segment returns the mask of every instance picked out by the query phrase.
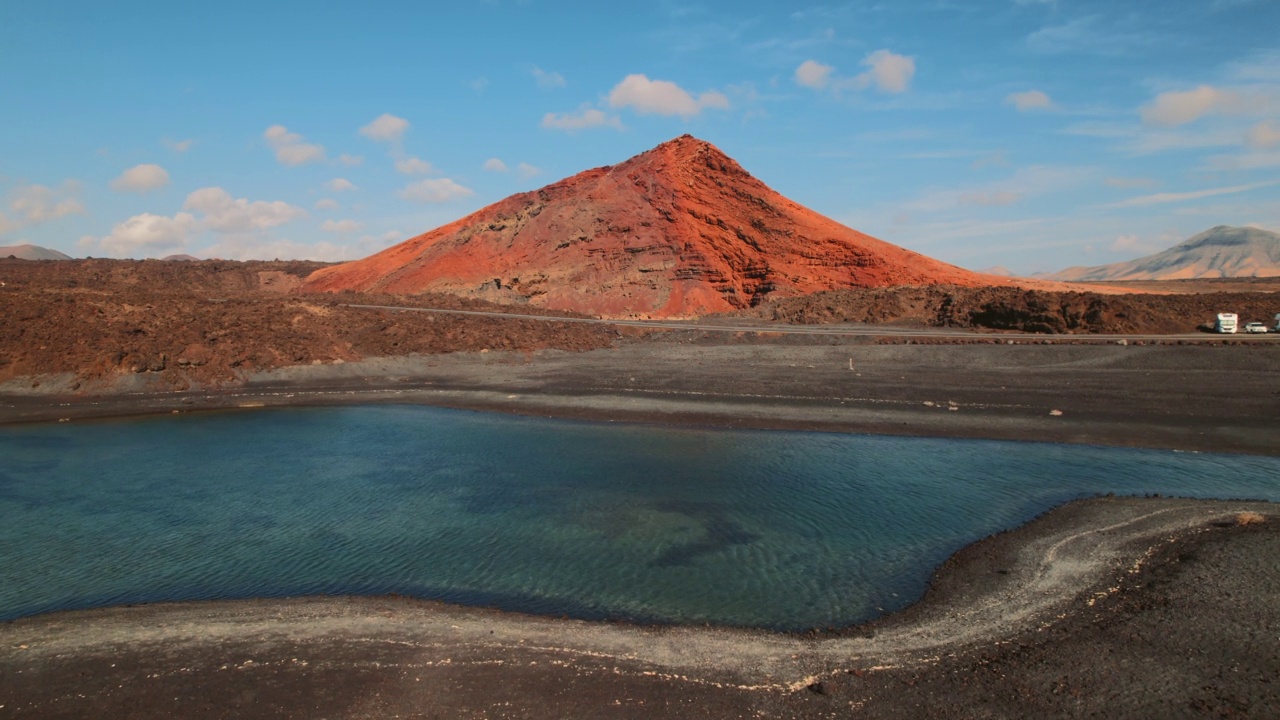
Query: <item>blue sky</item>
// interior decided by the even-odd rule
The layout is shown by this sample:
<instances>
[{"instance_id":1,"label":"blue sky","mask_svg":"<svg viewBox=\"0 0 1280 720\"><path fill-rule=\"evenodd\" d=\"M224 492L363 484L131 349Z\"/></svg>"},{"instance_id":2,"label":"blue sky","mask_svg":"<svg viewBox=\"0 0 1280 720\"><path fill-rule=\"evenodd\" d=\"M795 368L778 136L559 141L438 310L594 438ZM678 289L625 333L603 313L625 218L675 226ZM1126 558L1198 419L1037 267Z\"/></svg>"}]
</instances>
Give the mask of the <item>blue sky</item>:
<instances>
[{"instance_id":1,"label":"blue sky","mask_svg":"<svg viewBox=\"0 0 1280 720\"><path fill-rule=\"evenodd\" d=\"M976 269L1002 264L1020 273L1118 261L1161 249L1215 224L1252 225L1280 231L1280 8L1274 0L891 2L563 3L495 0L475 3L183 3L123 2L0 3L0 246L31 242L81 257L156 257L183 252L201 257L350 259L368 254L520 191L530 190L590 167L616 163L685 132L712 142L777 191L849 226L943 260Z\"/></svg>"}]
</instances>

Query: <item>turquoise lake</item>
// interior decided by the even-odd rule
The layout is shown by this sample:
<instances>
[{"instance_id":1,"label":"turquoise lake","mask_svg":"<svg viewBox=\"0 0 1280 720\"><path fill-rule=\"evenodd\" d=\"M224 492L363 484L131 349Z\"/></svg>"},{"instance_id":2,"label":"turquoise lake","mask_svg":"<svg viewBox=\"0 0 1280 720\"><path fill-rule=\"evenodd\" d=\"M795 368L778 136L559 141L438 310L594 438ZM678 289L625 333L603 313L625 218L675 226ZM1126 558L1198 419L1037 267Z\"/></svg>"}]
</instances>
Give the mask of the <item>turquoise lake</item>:
<instances>
[{"instance_id":1,"label":"turquoise lake","mask_svg":"<svg viewBox=\"0 0 1280 720\"><path fill-rule=\"evenodd\" d=\"M248 411L0 428L0 620L51 611L139 602L326 594L398 594L549 615L796 629L853 624L908 605L921 597L933 569L958 548L994 532L1014 527L1065 501L1105 493L1280 500L1280 459L1046 444L680 428L548 420L410 406L379 406Z\"/></svg>"}]
</instances>

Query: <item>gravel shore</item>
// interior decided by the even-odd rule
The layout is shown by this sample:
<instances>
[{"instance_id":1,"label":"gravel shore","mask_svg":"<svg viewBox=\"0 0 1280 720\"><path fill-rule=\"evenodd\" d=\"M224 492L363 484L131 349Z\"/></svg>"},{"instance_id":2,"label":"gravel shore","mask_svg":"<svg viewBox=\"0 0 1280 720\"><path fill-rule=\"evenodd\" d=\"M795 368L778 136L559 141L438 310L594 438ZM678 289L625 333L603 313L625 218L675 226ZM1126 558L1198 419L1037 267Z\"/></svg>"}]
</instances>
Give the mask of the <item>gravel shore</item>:
<instances>
[{"instance_id":1,"label":"gravel shore","mask_svg":"<svg viewBox=\"0 0 1280 720\"><path fill-rule=\"evenodd\" d=\"M1280 455L1275 433L1280 412L1280 343L1229 346L1201 345L1033 344L1024 336L1015 344L876 344L869 338L770 337L751 332L728 338L692 332L665 334L661 339L625 342L614 348L575 353L562 351L462 353L375 358L350 363L294 366L247 376L239 383L178 392L160 391L141 373L71 390L69 375L0 384L0 423L246 407L394 402L599 420L1078 443Z\"/></svg>"}]
</instances>

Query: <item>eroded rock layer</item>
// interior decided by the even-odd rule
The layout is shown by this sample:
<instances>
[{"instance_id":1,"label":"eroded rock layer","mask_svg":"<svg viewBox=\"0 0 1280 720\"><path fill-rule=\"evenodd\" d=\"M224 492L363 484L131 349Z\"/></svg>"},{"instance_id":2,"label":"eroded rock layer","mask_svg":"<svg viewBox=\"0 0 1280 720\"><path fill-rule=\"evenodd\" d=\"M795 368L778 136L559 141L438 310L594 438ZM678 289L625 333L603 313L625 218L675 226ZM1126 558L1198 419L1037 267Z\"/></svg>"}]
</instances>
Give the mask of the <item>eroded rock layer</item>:
<instances>
[{"instance_id":1,"label":"eroded rock layer","mask_svg":"<svg viewBox=\"0 0 1280 720\"><path fill-rule=\"evenodd\" d=\"M514 195L477 212L364 259L319 270L307 279L307 290L403 293L444 292L611 317L689 317L756 306L765 298L786 297L844 288L947 284L967 286L1004 284L1000 278L972 273L857 232L777 194L712 145L686 134L615 166L592 169L532 192Z\"/></svg>"}]
</instances>

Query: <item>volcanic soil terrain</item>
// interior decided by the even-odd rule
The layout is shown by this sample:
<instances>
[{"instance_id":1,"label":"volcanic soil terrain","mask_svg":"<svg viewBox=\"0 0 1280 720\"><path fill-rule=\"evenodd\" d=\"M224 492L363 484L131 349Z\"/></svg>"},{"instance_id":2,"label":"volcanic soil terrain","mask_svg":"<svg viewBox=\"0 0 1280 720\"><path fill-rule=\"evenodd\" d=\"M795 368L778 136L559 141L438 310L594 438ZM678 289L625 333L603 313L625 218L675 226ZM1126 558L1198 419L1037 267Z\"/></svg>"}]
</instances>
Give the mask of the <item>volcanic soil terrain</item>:
<instances>
[{"instance_id":1,"label":"volcanic soil terrain","mask_svg":"<svg viewBox=\"0 0 1280 720\"><path fill-rule=\"evenodd\" d=\"M530 304L506 305L442 294L398 296L302 292L304 279L323 264L302 262L181 262L102 260L31 261L0 259L0 299L7 315L0 325L0 384L26 378L28 385L58 375L72 391L165 390L241 385L254 373L298 366L331 365L372 358L488 351L589 350L672 339L669 331L455 313L414 313L351 307L361 304L578 318L577 314L549 311ZM752 321L765 330L774 322L816 325L851 322L903 328L950 328L980 332L1012 330L1085 338L1098 333L1196 333L1222 308L1240 312L1242 321L1268 318L1280 311L1280 281L1256 282L1247 293L1236 283L1226 292L1171 293L1162 285L1155 294L1108 294L946 286L843 290L776 300L714 320ZM763 334L731 342L777 343L780 339ZM963 342L997 342L999 334L976 334ZM1203 334L1204 342L1245 342ZM713 344L725 339L719 334L698 343ZM962 342L942 337L913 342Z\"/></svg>"},{"instance_id":2,"label":"volcanic soil terrain","mask_svg":"<svg viewBox=\"0 0 1280 720\"><path fill-rule=\"evenodd\" d=\"M1232 282L1202 293L1199 288L1215 287L1198 282L1184 289L1177 283L1154 283L1141 290L1117 284L1105 289L1041 290L1012 287L971 287L937 286L828 291L800 297L773 300L739 314L771 321L810 324L851 323L916 323L925 327L1006 330L1045 334L1180 334L1210 331L1217 312L1237 312L1242 322L1261 321L1271 325L1280 308L1280 280L1267 280L1246 285Z\"/></svg>"},{"instance_id":3,"label":"volcanic soil terrain","mask_svg":"<svg viewBox=\"0 0 1280 720\"><path fill-rule=\"evenodd\" d=\"M240 383L249 373L287 366L342 363L367 357L485 350L588 349L607 346L614 337L603 327L464 315L378 313L346 307L350 303L420 305L454 309L495 309L488 303L444 295L392 299L381 296L296 294L303 278L322 264L305 262L180 262L111 260L31 261L0 259L0 300L6 316L0 326L0 381L54 375L72 375L72 385L109 391L114 384L133 389L169 390ZM548 314L526 307L527 314Z\"/></svg>"}]
</instances>

